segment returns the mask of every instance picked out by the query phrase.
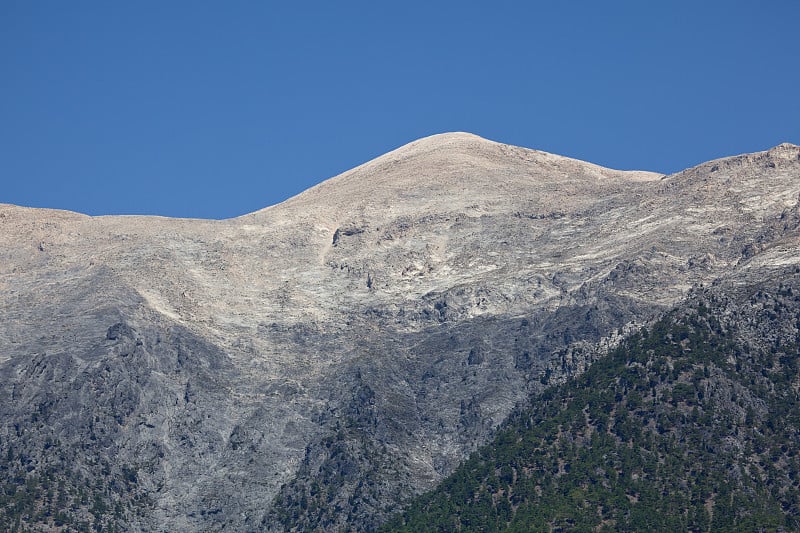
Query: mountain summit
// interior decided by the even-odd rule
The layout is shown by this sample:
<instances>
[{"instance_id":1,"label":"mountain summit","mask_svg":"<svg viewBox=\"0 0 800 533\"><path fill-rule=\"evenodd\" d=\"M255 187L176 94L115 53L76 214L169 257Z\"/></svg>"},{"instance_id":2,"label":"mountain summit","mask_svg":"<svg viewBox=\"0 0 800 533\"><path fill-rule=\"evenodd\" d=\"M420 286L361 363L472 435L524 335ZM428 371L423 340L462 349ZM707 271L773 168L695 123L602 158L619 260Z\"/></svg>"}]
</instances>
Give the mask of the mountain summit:
<instances>
[{"instance_id":1,"label":"mountain summit","mask_svg":"<svg viewBox=\"0 0 800 533\"><path fill-rule=\"evenodd\" d=\"M539 151L521 148L490 141L469 133L445 133L431 136L412 142L338 176L326 181L291 199L281 206L294 209L301 205L313 210L326 208L333 212L360 210L380 210L388 208L417 214L422 208L442 209L447 202L465 203L464 207L480 202L509 203L519 188L533 187L578 179L607 180L656 180L662 175L646 172L626 172L614 171L587 163Z\"/></svg>"},{"instance_id":2,"label":"mountain summit","mask_svg":"<svg viewBox=\"0 0 800 533\"><path fill-rule=\"evenodd\" d=\"M89 217L73 213L0 205L0 455L5 479L13 480L0 509L3 527L116 527L131 530L373 530L413 496L435 485L490 436L518 405L533 401L547 385L581 372L627 333L682 301L690 289L719 282L742 283L800 265L800 148L785 144L768 151L716 160L673 175L618 171L551 154L492 142L467 133L450 133L418 140L325 182L281 204L228 221L182 220L153 217Z\"/></svg>"}]
</instances>

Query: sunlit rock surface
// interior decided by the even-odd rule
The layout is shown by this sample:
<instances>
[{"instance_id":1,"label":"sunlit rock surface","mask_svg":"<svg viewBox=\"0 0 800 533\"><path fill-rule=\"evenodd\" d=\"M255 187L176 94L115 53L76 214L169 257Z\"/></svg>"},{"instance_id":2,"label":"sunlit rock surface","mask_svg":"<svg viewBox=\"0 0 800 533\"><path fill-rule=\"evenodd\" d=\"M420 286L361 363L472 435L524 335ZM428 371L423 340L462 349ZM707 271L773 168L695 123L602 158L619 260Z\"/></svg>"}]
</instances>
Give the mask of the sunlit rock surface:
<instances>
[{"instance_id":1,"label":"sunlit rock surface","mask_svg":"<svg viewBox=\"0 0 800 533\"><path fill-rule=\"evenodd\" d=\"M6 478L38 486L50 479L52 503L40 500L23 524L114 524L131 531L372 529L411 496L434 486L520 404L550 382L584 369L596 351L680 301L691 288L725 277L734 281L799 264L800 147L785 144L764 152L713 161L673 175L612 170L551 154L497 143L463 132L423 138L327 181L283 203L236 219L217 221L130 216L93 217L67 212L0 205L0 452ZM62 491L65 515L56 516Z\"/></svg>"}]
</instances>

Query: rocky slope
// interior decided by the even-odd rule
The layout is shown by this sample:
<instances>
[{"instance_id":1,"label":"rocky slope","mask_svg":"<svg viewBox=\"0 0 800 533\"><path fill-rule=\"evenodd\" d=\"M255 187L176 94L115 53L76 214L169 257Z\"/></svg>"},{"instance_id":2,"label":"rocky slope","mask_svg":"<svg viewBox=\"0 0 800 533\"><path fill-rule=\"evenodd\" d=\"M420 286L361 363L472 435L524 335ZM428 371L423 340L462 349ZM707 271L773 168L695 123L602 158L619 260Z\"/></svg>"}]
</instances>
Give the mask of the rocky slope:
<instances>
[{"instance_id":1,"label":"rocky slope","mask_svg":"<svg viewBox=\"0 0 800 533\"><path fill-rule=\"evenodd\" d=\"M800 527L800 389L800 267L790 267L745 284L723 282L713 288L700 290L649 328L636 333L578 377L544 392L527 407L512 415L492 443L474 454L435 490L418 499L407 512L392 519L384 531L688 531L797 531Z\"/></svg>"},{"instance_id":2,"label":"rocky slope","mask_svg":"<svg viewBox=\"0 0 800 533\"><path fill-rule=\"evenodd\" d=\"M424 138L321 184L277 206L227 221L178 220L153 217L88 217L73 213L0 205L0 455L6 496L16 502L1 523L111 525L128 530L373 529L413 495L433 487L491 434L516 406L555 380L585 368L595 352L683 299L690 289L736 271L743 276L799 262L797 243L800 149L792 145L707 163L674 175L616 171L546 153L514 147L459 133Z\"/></svg>"}]
</instances>

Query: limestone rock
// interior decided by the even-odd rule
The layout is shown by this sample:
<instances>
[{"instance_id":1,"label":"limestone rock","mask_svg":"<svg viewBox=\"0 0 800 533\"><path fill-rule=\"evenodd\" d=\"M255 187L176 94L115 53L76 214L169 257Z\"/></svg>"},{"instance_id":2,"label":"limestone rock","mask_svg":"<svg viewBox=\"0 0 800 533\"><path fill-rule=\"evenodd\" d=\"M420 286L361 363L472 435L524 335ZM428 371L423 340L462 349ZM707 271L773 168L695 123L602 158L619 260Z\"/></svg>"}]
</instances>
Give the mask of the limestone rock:
<instances>
[{"instance_id":1,"label":"limestone rock","mask_svg":"<svg viewBox=\"0 0 800 533\"><path fill-rule=\"evenodd\" d=\"M589 345L608 346L631 325L645 322L682 299L693 286L799 264L800 147L785 144L764 152L713 161L673 175L617 171L547 153L495 143L470 134L456 133L423 138L327 181L279 205L224 222L131 216L90 217L74 213L0 205L0 447L5 471L21 480L51 480L70 499L81 491L94 495L73 505L65 516L46 515L43 502L34 504L24 521L51 525L66 520L116 524L132 531L304 529L372 529L413 495L432 487L489 436L514 408L550 382L584 369L591 359Z\"/></svg>"}]
</instances>

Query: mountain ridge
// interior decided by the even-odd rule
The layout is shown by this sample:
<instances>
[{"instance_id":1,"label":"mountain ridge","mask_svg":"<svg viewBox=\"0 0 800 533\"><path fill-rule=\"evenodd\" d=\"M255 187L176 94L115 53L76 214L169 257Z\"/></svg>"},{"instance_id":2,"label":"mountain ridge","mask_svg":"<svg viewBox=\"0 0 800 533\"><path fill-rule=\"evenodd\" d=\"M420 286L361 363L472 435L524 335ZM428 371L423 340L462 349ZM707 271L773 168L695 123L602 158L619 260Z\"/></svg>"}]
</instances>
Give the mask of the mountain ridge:
<instances>
[{"instance_id":1,"label":"mountain ridge","mask_svg":"<svg viewBox=\"0 0 800 533\"><path fill-rule=\"evenodd\" d=\"M48 212L57 212L72 213L98 219L118 217L163 219L172 220L201 220L222 222L245 218L273 209L287 202L292 202L312 191L316 191L320 188L325 189L355 174L359 174L382 164L395 163L404 158L419 157L428 153L454 146L463 150L470 145L483 145L499 149L514 150L538 156L543 160L553 160L595 168L600 173L621 173L635 179L639 177L644 181L667 178L674 175L680 175L699 167L712 166L747 158L751 159L774 155L786 159L800 157L800 146L785 141L765 150L752 153L719 157L671 174L667 174L646 170L618 170L573 158L530 148L525 148L490 140L468 132L445 132L431 135L414 140L331 178L326 179L283 201L252 212L219 221L212 219L180 218L158 215L137 215L113 214L92 216L66 209L30 207L5 203L0 203L5 208L13 207Z\"/></svg>"}]
</instances>

